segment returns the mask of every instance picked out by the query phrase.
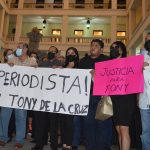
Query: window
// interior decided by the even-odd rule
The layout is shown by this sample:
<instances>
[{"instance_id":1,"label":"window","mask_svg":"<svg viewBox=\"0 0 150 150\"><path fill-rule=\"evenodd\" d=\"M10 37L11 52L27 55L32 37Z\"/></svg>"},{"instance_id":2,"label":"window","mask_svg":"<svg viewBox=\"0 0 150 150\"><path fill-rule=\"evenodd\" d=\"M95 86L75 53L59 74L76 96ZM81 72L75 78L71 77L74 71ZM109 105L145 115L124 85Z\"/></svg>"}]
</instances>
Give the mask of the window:
<instances>
[{"instance_id":1,"label":"window","mask_svg":"<svg viewBox=\"0 0 150 150\"><path fill-rule=\"evenodd\" d=\"M104 4L103 0L94 0L94 8L103 8L103 2Z\"/></svg>"},{"instance_id":2,"label":"window","mask_svg":"<svg viewBox=\"0 0 150 150\"><path fill-rule=\"evenodd\" d=\"M93 36L98 37L102 36L103 35L103 31L101 30L93 30Z\"/></svg>"},{"instance_id":3,"label":"window","mask_svg":"<svg viewBox=\"0 0 150 150\"><path fill-rule=\"evenodd\" d=\"M74 30L74 35L77 36L83 36L83 30Z\"/></svg>"},{"instance_id":4,"label":"window","mask_svg":"<svg viewBox=\"0 0 150 150\"><path fill-rule=\"evenodd\" d=\"M61 30L59 29L52 29L52 35L59 36L61 35Z\"/></svg>"},{"instance_id":5,"label":"window","mask_svg":"<svg viewBox=\"0 0 150 150\"><path fill-rule=\"evenodd\" d=\"M126 31L117 31L117 36L121 37L125 37L126 35Z\"/></svg>"},{"instance_id":6,"label":"window","mask_svg":"<svg viewBox=\"0 0 150 150\"><path fill-rule=\"evenodd\" d=\"M120 9L126 9L126 0L117 0L117 8Z\"/></svg>"},{"instance_id":7,"label":"window","mask_svg":"<svg viewBox=\"0 0 150 150\"><path fill-rule=\"evenodd\" d=\"M76 8L84 8L84 6L85 0L76 0L75 5L76 3Z\"/></svg>"},{"instance_id":8,"label":"window","mask_svg":"<svg viewBox=\"0 0 150 150\"><path fill-rule=\"evenodd\" d=\"M54 0L54 6L52 7L57 8L62 8L63 0Z\"/></svg>"}]
</instances>

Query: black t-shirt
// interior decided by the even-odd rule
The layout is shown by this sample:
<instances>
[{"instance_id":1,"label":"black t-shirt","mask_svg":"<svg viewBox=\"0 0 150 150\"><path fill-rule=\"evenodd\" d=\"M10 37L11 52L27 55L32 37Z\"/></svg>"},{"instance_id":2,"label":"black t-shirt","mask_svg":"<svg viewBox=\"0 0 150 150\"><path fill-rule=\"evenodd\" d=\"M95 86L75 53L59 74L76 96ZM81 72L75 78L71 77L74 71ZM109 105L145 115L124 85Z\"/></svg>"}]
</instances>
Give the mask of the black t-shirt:
<instances>
[{"instance_id":1,"label":"black t-shirt","mask_svg":"<svg viewBox=\"0 0 150 150\"><path fill-rule=\"evenodd\" d=\"M109 57L103 54L101 54L96 58L94 58L94 59L89 56L85 57L80 60L79 67L81 69L94 69L95 67L95 63L104 61L109 60Z\"/></svg>"},{"instance_id":2,"label":"black t-shirt","mask_svg":"<svg viewBox=\"0 0 150 150\"><path fill-rule=\"evenodd\" d=\"M87 56L81 59L79 64L79 68L82 69L94 69L95 67L95 63L104 61L109 60L109 57L103 54L101 54L96 58L94 58L94 59L89 56ZM93 92L93 82L91 82L91 87L90 94L91 92L90 96L94 96L92 94ZM99 98L99 96L95 96L95 97Z\"/></svg>"}]
</instances>

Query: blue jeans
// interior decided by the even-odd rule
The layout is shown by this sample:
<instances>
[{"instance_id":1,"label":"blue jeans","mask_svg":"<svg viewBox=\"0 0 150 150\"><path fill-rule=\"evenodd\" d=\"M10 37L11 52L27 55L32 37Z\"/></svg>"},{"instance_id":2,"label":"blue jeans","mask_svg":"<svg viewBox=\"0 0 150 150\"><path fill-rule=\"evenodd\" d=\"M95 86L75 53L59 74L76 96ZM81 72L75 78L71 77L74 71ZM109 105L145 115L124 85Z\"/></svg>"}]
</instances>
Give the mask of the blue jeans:
<instances>
[{"instance_id":1,"label":"blue jeans","mask_svg":"<svg viewBox=\"0 0 150 150\"><path fill-rule=\"evenodd\" d=\"M86 142L86 150L104 150L111 147L112 141L112 120L111 118L104 121L100 121L95 119L95 115L97 106L98 103L100 98L95 96L91 96L90 101L89 109L88 111L88 115L84 117L85 136Z\"/></svg>"},{"instance_id":2,"label":"blue jeans","mask_svg":"<svg viewBox=\"0 0 150 150\"><path fill-rule=\"evenodd\" d=\"M16 132L16 142L21 143L19 144L23 144L24 142L24 140L26 132L26 124L27 110L15 109L14 108L15 115ZM9 140L8 134L8 130L9 122L13 109L13 108L7 108L3 107L1 108L0 117L0 140L6 142Z\"/></svg>"},{"instance_id":3,"label":"blue jeans","mask_svg":"<svg viewBox=\"0 0 150 150\"><path fill-rule=\"evenodd\" d=\"M141 137L142 145L142 150L149 150L150 148L150 109L144 110L145 109L140 109L141 118L142 126L142 133Z\"/></svg>"},{"instance_id":4,"label":"blue jeans","mask_svg":"<svg viewBox=\"0 0 150 150\"><path fill-rule=\"evenodd\" d=\"M80 143L82 137L82 141L85 137L84 130L84 124L83 120L84 122L83 118L85 117L81 116L74 116L74 125L73 138L72 145L74 146L78 146Z\"/></svg>"}]
</instances>

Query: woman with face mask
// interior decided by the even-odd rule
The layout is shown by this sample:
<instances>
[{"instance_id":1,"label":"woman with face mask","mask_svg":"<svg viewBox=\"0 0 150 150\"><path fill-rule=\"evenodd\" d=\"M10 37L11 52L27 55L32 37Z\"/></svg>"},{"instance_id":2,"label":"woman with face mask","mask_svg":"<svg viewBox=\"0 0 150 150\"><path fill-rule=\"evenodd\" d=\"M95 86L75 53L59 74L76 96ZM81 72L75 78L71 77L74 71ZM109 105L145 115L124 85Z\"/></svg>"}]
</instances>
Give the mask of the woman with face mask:
<instances>
[{"instance_id":1,"label":"woman with face mask","mask_svg":"<svg viewBox=\"0 0 150 150\"><path fill-rule=\"evenodd\" d=\"M17 109L3 107L1 108L0 117L0 147L6 146L4 145L9 141L8 132L8 128L10 117L12 113L13 110L15 114L16 134L16 142L14 146L15 149L22 148L24 143L24 140L26 132L26 126L27 110ZM33 67L37 66L35 59L33 61L28 55L28 44L24 43L19 43L17 48L16 50L16 54L18 57L13 56L13 60L10 61L9 58L7 63L10 65L28 66Z\"/></svg>"},{"instance_id":2,"label":"woman with face mask","mask_svg":"<svg viewBox=\"0 0 150 150\"><path fill-rule=\"evenodd\" d=\"M72 150L74 149L70 146L72 146L73 134L74 120L74 116L70 115L66 115L62 114L61 117L61 118L62 136L63 150ZM63 67L68 68L76 68L78 67L79 59L79 55L77 49L73 47L69 47L66 52L65 61L65 66Z\"/></svg>"},{"instance_id":3,"label":"woman with face mask","mask_svg":"<svg viewBox=\"0 0 150 150\"><path fill-rule=\"evenodd\" d=\"M118 134L119 144L120 150L129 150L130 148L130 140L129 127L134 116L135 109L136 103L136 95L134 94L129 94L127 95L115 95L111 96L112 101L113 105L113 111L114 113L113 118L114 124ZM116 59L120 58L127 57L127 53L125 45L120 41L115 41L110 47L110 58L112 59Z\"/></svg>"},{"instance_id":4,"label":"woman with face mask","mask_svg":"<svg viewBox=\"0 0 150 150\"><path fill-rule=\"evenodd\" d=\"M12 60L14 58L14 54L12 49L8 49L4 51L4 63L6 63L8 61Z\"/></svg>"}]
</instances>

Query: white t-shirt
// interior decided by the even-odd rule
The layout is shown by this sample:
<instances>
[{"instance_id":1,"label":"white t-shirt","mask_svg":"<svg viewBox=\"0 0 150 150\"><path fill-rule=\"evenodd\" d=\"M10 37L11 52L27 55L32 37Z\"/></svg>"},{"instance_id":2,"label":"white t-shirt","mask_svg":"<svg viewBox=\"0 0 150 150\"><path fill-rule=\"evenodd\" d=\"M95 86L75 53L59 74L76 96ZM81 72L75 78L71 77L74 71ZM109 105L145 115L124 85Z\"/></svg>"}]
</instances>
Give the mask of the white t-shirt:
<instances>
[{"instance_id":1,"label":"white t-shirt","mask_svg":"<svg viewBox=\"0 0 150 150\"><path fill-rule=\"evenodd\" d=\"M150 56L146 54L145 56L144 54L144 62L145 62L149 63L149 66L144 67L143 76L144 74L144 92L142 93L140 93L139 98L139 105L140 109L150 109L150 60Z\"/></svg>"}]
</instances>

